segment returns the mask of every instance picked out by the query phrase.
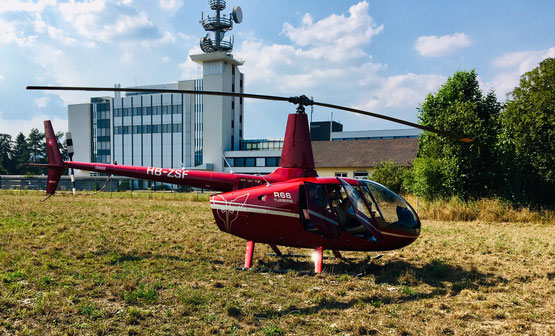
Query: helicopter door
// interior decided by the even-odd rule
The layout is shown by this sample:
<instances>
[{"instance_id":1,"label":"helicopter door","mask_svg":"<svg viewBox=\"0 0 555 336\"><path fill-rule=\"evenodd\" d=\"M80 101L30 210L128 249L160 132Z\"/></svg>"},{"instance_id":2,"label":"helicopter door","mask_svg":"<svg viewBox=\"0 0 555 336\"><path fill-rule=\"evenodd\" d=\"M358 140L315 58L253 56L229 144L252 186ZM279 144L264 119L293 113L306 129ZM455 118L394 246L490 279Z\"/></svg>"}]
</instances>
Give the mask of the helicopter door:
<instances>
[{"instance_id":1,"label":"helicopter door","mask_svg":"<svg viewBox=\"0 0 555 336\"><path fill-rule=\"evenodd\" d=\"M375 226L372 222L371 215L369 210L364 201L353 187L338 176L337 178L341 183L345 190L348 198L354 211L354 214L357 221L364 226L367 231L372 235L373 241L379 239L381 235L379 230Z\"/></svg>"},{"instance_id":2,"label":"helicopter door","mask_svg":"<svg viewBox=\"0 0 555 336\"><path fill-rule=\"evenodd\" d=\"M308 216L311 224L327 237L334 238L338 238L340 237L337 219L331 208L328 195L324 185L308 182L304 182L306 190L306 196L308 212Z\"/></svg>"}]
</instances>

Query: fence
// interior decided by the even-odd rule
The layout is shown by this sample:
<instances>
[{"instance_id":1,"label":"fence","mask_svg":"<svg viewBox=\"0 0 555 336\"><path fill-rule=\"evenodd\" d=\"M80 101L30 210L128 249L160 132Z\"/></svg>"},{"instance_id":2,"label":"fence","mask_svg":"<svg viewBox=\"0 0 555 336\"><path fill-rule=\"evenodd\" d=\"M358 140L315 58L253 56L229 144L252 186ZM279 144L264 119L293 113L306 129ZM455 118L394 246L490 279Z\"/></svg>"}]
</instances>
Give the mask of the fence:
<instances>
[{"instance_id":1,"label":"fence","mask_svg":"<svg viewBox=\"0 0 555 336\"><path fill-rule=\"evenodd\" d=\"M105 187L104 191L142 190L170 190L184 192L192 191L193 188L160 183L151 181L140 180L118 176L113 176ZM47 179L46 175L33 176L21 175L0 175L0 189L31 190L45 190ZM76 189L80 191L87 190L99 190L106 182L108 176L92 176L76 178ZM63 191L71 191L72 184L69 176L62 176L58 186L58 190Z\"/></svg>"}]
</instances>

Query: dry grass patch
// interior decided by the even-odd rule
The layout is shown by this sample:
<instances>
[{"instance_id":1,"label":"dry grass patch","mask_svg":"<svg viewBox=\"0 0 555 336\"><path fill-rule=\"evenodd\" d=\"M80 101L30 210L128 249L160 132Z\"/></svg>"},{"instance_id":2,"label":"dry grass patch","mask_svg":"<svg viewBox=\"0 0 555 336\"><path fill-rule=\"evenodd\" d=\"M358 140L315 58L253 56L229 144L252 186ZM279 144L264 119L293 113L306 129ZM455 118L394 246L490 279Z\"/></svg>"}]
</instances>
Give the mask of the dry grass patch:
<instances>
[{"instance_id":1,"label":"dry grass patch","mask_svg":"<svg viewBox=\"0 0 555 336\"><path fill-rule=\"evenodd\" d=\"M475 201L463 201L455 197L447 200L426 201L407 194L405 197L414 208L418 208L419 218L424 219L448 221L474 221L524 223L548 223L555 224L555 211L549 209L537 210L532 210L526 207L514 207L505 203L498 199L482 199Z\"/></svg>"},{"instance_id":2,"label":"dry grass patch","mask_svg":"<svg viewBox=\"0 0 555 336\"><path fill-rule=\"evenodd\" d=\"M272 256L270 247L257 244L254 263L257 267L286 273L239 271L244 255L244 240L220 232L214 223L208 204L173 195L104 194L100 197L54 197L42 204L38 194L0 194L0 334L31 335L151 334L174 335L232 334L279 335L447 335L514 334L551 335L555 333L554 224L547 222L500 223L477 220L471 222L424 220L421 239L402 250L387 252L381 260L371 260L372 253L344 253L353 260L341 261L326 254L323 274L316 276L300 274L313 268L309 258ZM310 251L284 248L285 252L308 255Z\"/></svg>"}]
</instances>

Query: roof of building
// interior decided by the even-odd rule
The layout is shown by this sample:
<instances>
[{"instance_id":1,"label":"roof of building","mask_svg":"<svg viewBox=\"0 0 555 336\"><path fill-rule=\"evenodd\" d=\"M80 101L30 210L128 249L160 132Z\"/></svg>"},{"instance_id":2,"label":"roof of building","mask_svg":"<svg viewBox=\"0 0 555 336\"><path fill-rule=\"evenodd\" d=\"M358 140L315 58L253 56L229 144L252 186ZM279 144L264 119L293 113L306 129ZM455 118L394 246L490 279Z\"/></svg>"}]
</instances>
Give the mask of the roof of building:
<instances>
[{"instance_id":1,"label":"roof of building","mask_svg":"<svg viewBox=\"0 0 555 336\"><path fill-rule=\"evenodd\" d=\"M411 128L406 128L404 129L396 129L374 130L356 131L352 131L332 132L332 139L360 138L369 138L378 137L376 138L385 137L408 137L406 136L414 137L418 137L423 131L419 129Z\"/></svg>"},{"instance_id":2,"label":"roof of building","mask_svg":"<svg viewBox=\"0 0 555 336\"><path fill-rule=\"evenodd\" d=\"M315 168L334 167L374 167L380 163L386 161L392 161L397 164L403 166L411 166L413 161L416 157L418 146L418 138L402 138L400 139L353 140L337 141L313 141L312 145L315 163Z\"/></svg>"}]
</instances>

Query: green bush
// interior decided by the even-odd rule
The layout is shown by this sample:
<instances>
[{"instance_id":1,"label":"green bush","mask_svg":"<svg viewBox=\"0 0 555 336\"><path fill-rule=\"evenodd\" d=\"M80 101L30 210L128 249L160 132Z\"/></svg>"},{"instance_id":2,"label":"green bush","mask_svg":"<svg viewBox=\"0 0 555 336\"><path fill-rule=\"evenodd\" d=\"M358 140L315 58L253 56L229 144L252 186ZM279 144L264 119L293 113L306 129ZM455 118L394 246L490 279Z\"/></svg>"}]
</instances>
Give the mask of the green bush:
<instances>
[{"instance_id":1,"label":"green bush","mask_svg":"<svg viewBox=\"0 0 555 336\"><path fill-rule=\"evenodd\" d=\"M440 160L431 158L417 158L413 163L413 169L404 174L404 186L408 192L426 199L431 200L447 195L445 193L446 190L443 185L444 178L442 173Z\"/></svg>"},{"instance_id":2,"label":"green bush","mask_svg":"<svg viewBox=\"0 0 555 336\"><path fill-rule=\"evenodd\" d=\"M371 176L372 180L381 184L385 186L394 192L397 193L404 191L403 184L404 177L406 169L402 166L398 165L392 161L384 161L377 165Z\"/></svg>"}]
</instances>

